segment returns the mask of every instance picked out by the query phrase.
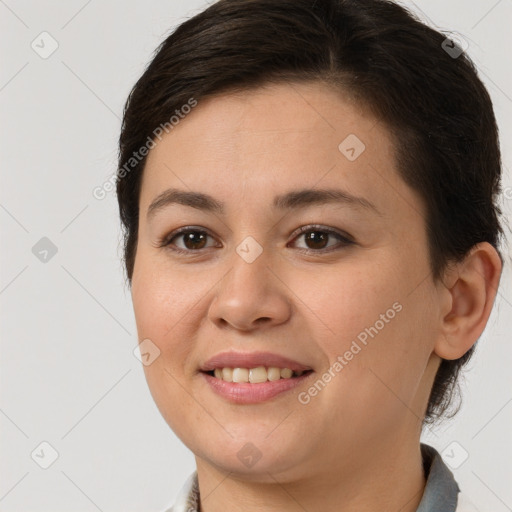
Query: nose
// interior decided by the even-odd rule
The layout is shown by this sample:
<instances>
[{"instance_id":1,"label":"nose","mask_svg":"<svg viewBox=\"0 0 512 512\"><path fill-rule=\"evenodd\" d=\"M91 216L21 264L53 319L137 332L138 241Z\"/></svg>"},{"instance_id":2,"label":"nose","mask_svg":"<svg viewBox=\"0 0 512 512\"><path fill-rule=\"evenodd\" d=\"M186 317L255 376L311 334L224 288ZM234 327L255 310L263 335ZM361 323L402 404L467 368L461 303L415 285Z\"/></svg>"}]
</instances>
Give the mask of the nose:
<instances>
[{"instance_id":1,"label":"nose","mask_svg":"<svg viewBox=\"0 0 512 512\"><path fill-rule=\"evenodd\" d=\"M220 328L231 327L238 330L247 331L262 327L269 328L286 322L290 317L292 308L291 303L291 291L279 275L279 270L272 262L273 257L264 250L254 261L250 262L237 254L233 256L231 268L220 282L208 311L208 318Z\"/></svg>"}]
</instances>

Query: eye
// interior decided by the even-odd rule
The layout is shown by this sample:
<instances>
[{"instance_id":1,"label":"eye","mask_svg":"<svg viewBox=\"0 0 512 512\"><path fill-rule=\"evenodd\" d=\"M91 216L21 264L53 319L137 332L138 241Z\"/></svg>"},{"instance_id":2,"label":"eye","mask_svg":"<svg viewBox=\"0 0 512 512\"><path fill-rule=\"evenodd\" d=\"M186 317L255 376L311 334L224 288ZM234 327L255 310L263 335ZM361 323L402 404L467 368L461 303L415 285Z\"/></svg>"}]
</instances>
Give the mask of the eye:
<instances>
[{"instance_id":1,"label":"eye","mask_svg":"<svg viewBox=\"0 0 512 512\"><path fill-rule=\"evenodd\" d=\"M302 226L299 231L299 235L294 239L297 240L304 237L304 240L306 247L302 249L307 252L331 252L331 251L341 247L354 244L354 242L346 236L332 229L321 226L310 226ZM334 237L338 239L340 243L328 245L328 239ZM334 249L331 248L326 250L327 247L334 247Z\"/></svg>"},{"instance_id":2,"label":"eye","mask_svg":"<svg viewBox=\"0 0 512 512\"><path fill-rule=\"evenodd\" d=\"M196 252L202 249L206 248L206 241L208 237L213 238L206 231L190 227L186 227L172 233L158 244L161 247L169 247L170 249L179 253L187 253ZM184 247L176 246L173 242L175 239L182 240Z\"/></svg>"}]
</instances>

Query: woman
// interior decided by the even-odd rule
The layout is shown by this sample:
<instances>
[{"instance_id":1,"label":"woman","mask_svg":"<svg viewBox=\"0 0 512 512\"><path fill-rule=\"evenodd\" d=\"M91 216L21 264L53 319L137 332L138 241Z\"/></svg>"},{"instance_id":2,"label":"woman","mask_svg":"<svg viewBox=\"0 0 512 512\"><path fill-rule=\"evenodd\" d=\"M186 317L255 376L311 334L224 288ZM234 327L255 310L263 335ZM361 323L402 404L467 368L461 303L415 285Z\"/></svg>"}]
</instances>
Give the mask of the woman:
<instances>
[{"instance_id":1,"label":"woman","mask_svg":"<svg viewBox=\"0 0 512 512\"><path fill-rule=\"evenodd\" d=\"M121 132L117 192L125 236L124 255L148 386L164 419L194 455L198 469L188 479L172 511L262 510L447 512L472 510L437 450L420 442L421 430L447 413L460 368L468 361L491 313L502 270L499 242L502 231L496 199L500 189L501 163L496 123L490 98L468 57L450 39L421 23L396 3L380 0L220 0L181 25L163 42L127 100Z\"/></svg>"}]
</instances>

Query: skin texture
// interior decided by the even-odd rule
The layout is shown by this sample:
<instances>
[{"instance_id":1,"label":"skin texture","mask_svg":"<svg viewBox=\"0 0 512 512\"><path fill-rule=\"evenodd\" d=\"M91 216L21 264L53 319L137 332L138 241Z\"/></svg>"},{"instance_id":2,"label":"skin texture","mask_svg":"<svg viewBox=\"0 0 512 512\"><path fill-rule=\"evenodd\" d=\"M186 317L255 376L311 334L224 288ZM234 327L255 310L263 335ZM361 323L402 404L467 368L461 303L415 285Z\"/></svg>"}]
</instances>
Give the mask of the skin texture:
<instances>
[{"instance_id":1,"label":"skin texture","mask_svg":"<svg viewBox=\"0 0 512 512\"><path fill-rule=\"evenodd\" d=\"M273 85L244 93L226 94L199 102L198 106L150 151L144 172L140 200L139 237L132 284L132 295L139 340L149 339L160 349L160 356L144 369L150 391L164 419L196 457L202 510L210 512L225 510L330 510L415 512L425 486L419 444L421 423L440 357L457 358L469 350L484 329L493 304L501 270L500 258L489 243L478 244L464 262L447 271L444 283L433 283L429 267L423 204L419 196L404 183L396 172L392 141L385 126L343 94L320 82ZM246 352L271 351L308 365L315 371L301 387L259 404L234 405L213 392L197 369L214 354L232 349ZM273 196L305 188L337 188L371 201L380 213L339 203L309 206L296 211L272 210ZM374 325L397 302L401 308L307 405L299 402L297 394L306 390L346 352L362 331ZM150 202L169 187L205 193L226 204L221 215L178 204L169 205L147 219ZM206 241L187 245L183 235L173 239L174 246L190 252L179 255L158 242L185 225L208 232ZM333 235L315 245L296 229L313 224L338 231L355 242L347 245ZM365 150L352 162L337 147L351 133L365 143ZM264 251L250 264L235 250L250 235ZM250 468L243 464L236 454L249 442L262 457Z\"/></svg>"}]
</instances>

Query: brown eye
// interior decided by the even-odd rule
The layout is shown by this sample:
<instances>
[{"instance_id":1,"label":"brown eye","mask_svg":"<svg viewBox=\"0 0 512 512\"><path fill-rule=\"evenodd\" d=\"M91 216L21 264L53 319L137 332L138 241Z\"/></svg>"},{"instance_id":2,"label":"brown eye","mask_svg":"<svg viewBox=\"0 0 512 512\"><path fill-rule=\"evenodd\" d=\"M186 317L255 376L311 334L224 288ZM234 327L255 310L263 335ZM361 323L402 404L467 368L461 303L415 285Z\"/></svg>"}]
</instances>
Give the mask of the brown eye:
<instances>
[{"instance_id":1,"label":"brown eye","mask_svg":"<svg viewBox=\"0 0 512 512\"><path fill-rule=\"evenodd\" d=\"M160 246L163 247L169 247L170 249L178 252L187 253L197 252L212 246L207 246L207 239L212 237L206 232L202 230L187 228L172 234L163 241ZM175 243L175 240L181 241L181 244Z\"/></svg>"},{"instance_id":2,"label":"brown eye","mask_svg":"<svg viewBox=\"0 0 512 512\"><path fill-rule=\"evenodd\" d=\"M301 229L301 233L294 240L298 240L303 237L306 247L300 248L307 251L318 252L329 252L331 247L341 247L355 243L352 240L333 230L319 227L306 226ZM329 241L334 238L338 240L338 244L334 243L329 244Z\"/></svg>"},{"instance_id":3,"label":"brown eye","mask_svg":"<svg viewBox=\"0 0 512 512\"><path fill-rule=\"evenodd\" d=\"M323 249L325 248L329 238L331 237L331 234L319 231L312 231L305 234L305 238L304 239L307 246L312 249Z\"/></svg>"},{"instance_id":4,"label":"brown eye","mask_svg":"<svg viewBox=\"0 0 512 512\"><path fill-rule=\"evenodd\" d=\"M192 231L179 235L183 237L183 242L186 248L191 250L196 249L201 249L205 247L207 235L203 233L195 231Z\"/></svg>"}]
</instances>

